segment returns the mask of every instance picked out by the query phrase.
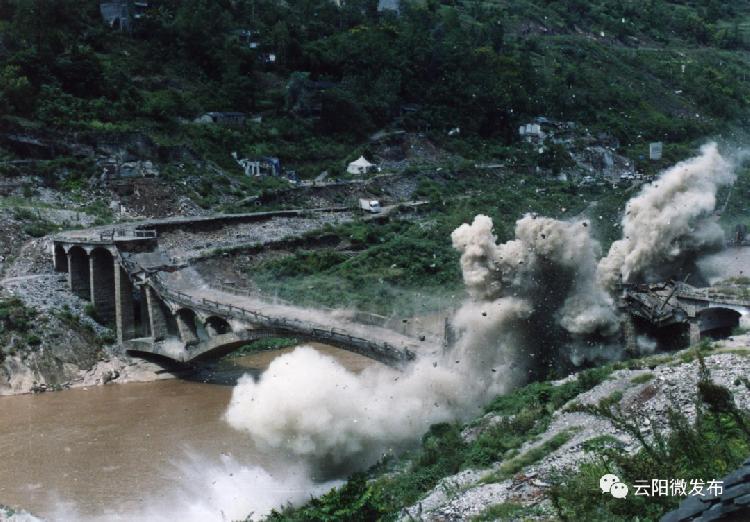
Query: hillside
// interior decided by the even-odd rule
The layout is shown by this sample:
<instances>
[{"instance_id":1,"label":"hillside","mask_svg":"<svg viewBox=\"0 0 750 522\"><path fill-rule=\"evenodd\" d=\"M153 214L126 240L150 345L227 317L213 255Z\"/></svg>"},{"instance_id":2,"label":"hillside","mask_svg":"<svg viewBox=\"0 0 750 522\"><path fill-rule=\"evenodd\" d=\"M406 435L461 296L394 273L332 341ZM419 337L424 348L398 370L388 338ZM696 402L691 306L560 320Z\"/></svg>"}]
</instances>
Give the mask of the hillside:
<instances>
[{"instance_id":1,"label":"hillside","mask_svg":"<svg viewBox=\"0 0 750 522\"><path fill-rule=\"evenodd\" d=\"M563 218L589 212L605 249L618 232L619 213L632 188L627 181L611 191L601 173L613 156L616 169L650 175L688 155L709 135L733 145L742 140L748 107L748 2L613 2L609 1L405 3L399 12L377 10L375 1L348 2L340 8L330 2L263 2L153 1L127 32L105 25L96 2L17 0L3 3L0 21L1 114L0 123L0 209L5 261L18 255L19 242L64 228L145 217L352 204L363 195L382 198L385 204L420 199L433 203L414 221L408 216L396 216L401 223L384 227L374 224L335 233L353 237L356 256L331 256L290 280L286 276L299 260L289 259L282 275L272 261L258 268L258 285L289 298L318 299L332 277L372 277L396 288L375 299L354 292L354 303L378 311L401 289L423 288L425 295L453 293L459 285L455 254L445 240L449 232L481 211L495 218L499 239L509 238L510 224L527 211ZM518 126L539 117L572 125L537 146L519 137ZM723 215L726 228L746 220L749 180L744 171ZM247 177L230 154L240 157L279 159L283 176ZM362 181L345 173L346 163L362 154L377 160L384 178ZM247 117L243 126L197 123L192 120L210 111L242 111ZM290 184L285 175L308 181L322 173L349 185L312 187ZM662 160L646 161L650 141L664 141ZM584 184L590 174L598 183Z\"/></svg>"},{"instance_id":2,"label":"hillside","mask_svg":"<svg viewBox=\"0 0 750 522\"><path fill-rule=\"evenodd\" d=\"M427 131L444 143L448 129L460 127L460 137L444 144L476 160L503 156L503 148L517 141L517 125L538 114L576 123L613 136L624 150L641 154L649 141L665 140L670 160L681 154L678 146L730 128L744 119L748 104L746 18L750 10L748 2L616 2L612 1L405 3L399 16L390 11L377 12L375 1L347 2L341 9L331 2L261 2L153 1L128 33L105 27L95 2L17 0L4 3L0 14L3 120L6 131L24 129L32 134L49 130L115 136L138 131L161 146L185 146L195 155L229 168L231 151L254 156L274 155L305 178L328 168L337 173L368 134L386 126ZM208 111L239 111L263 118L241 130L194 125L190 121ZM22 147L6 137L3 144L7 159L24 156ZM85 149L68 152L68 156L92 159ZM240 29L252 36L237 36Z\"/></svg>"}]
</instances>

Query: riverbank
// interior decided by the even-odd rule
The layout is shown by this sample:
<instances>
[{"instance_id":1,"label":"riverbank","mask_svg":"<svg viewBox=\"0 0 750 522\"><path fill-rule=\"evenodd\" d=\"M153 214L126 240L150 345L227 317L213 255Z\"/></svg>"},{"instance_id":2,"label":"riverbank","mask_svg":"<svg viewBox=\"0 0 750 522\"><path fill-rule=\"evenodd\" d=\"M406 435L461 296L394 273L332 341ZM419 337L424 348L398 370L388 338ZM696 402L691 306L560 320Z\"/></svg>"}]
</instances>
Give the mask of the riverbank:
<instances>
[{"instance_id":1,"label":"riverbank","mask_svg":"<svg viewBox=\"0 0 750 522\"><path fill-rule=\"evenodd\" d=\"M112 356L97 362L89 369L79 369L71 365L60 375L64 380L57 379L53 385L48 385L43 376L19 356L4 360L3 368L10 371L11 376L0 385L0 396L8 396L55 391L103 385L112 383L121 384L144 382L151 382L164 379L173 379L187 370L169 371L155 363L134 359L127 356Z\"/></svg>"}]
</instances>

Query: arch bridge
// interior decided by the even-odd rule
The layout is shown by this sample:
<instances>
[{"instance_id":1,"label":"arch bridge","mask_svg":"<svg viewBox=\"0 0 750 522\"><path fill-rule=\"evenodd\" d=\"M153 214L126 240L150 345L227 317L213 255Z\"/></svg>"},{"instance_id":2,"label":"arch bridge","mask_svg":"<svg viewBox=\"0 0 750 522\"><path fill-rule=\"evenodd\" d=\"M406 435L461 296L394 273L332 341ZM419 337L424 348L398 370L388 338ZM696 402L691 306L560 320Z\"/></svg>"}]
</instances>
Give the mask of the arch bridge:
<instances>
[{"instance_id":1,"label":"arch bridge","mask_svg":"<svg viewBox=\"0 0 750 522\"><path fill-rule=\"evenodd\" d=\"M156 232L135 230L130 232L114 232L95 235L60 235L53 239L54 268L60 272L67 272L69 291L90 302L98 319L116 330L118 342L132 353L154 354L182 362L223 355L251 341L266 337L292 337L305 341L316 341L354 352L398 368L413 359L418 349L439 349L439 343L421 336L415 339L380 326L353 321L327 311L311 311L298 307L265 303L254 297L187 283L190 269L174 267L150 268L138 262L145 257L159 255ZM189 272L186 277L173 277L180 270Z\"/></svg>"}]
</instances>

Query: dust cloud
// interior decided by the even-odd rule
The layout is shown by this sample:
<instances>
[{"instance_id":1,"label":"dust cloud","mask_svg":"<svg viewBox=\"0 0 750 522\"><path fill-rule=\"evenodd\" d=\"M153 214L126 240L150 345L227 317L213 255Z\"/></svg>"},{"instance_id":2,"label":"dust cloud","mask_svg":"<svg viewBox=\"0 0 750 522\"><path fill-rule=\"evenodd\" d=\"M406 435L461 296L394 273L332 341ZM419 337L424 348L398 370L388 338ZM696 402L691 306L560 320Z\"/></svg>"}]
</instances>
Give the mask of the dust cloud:
<instances>
[{"instance_id":1,"label":"dust cloud","mask_svg":"<svg viewBox=\"0 0 750 522\"><path fill-rule=\"evenodd\" d=\"M57 509L49 519L59 522L107 522L114 521L171 522L177 519L183 522L226 522L236 520L245 520L249 515L251 520L260 520L282 505L299 503L318 495L341 483L332 481L313 484L305 467L290 466L273 474L258 466L245 466L229 455L224 455L217 461L213 461L189 452L183 461L176 463L171 470L164 471L171 476L174 487L150 498L139 499L142 507L124 506L111 506L99 514L92 516L79 512L74 505L61 501L55 502Z\"/></svg>"},{"instance_id":2,"label":"dust cloud","mask_svg":"<svg viewBox=\"0 0 750 522\"><path fill-rule=\"evenodd\" d=\"M687 265L693 264L698 256L721 249L725 237L714 215L717 192L720 187L733 183L735 176L733 163L721 155L715 142L703 146L699 156L679 163L666 171L653 183L646 186L638 196L629 201L622 222L623 237L612 244L607 256L599 262L598 275L601 284L611 291L619 281L630 282L641 280L653 280L671 276Z\"/></svg>"}]
</instances>

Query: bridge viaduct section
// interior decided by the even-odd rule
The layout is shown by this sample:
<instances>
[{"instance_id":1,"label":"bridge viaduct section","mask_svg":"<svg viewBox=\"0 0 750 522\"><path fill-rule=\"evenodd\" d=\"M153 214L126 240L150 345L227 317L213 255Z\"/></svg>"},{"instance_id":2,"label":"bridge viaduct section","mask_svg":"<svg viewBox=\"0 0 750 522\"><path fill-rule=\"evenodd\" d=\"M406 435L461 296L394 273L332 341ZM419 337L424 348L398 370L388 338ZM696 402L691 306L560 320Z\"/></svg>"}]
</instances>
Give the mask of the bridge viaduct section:
<instances>
[{"instance_id":1,"label":"bridge viaduct section","mask_svg":"<svg viewBox=\"0 0 750 522\"><path fill-rule=\"evenodd\" d=\"M111 325L116 329L118 341L123 342L145 332L136 329L136 312L138 308L134 296L134 286L130 276L120 262L119 249L139 250L153 245L155 241L154 233L140 232L134 236L88 238L80 240L72 238L54 241L54 265L56 272L67 272L68 286L71 292L90 302L94 313L103 322Z\"/></svg>"},{"instance_id":2,"label":"bridge viaduct section","mask_svg":"<svg viewBox=\"0 0 750 522\"><path fill-rule=\"evenodd\" d=\"M415 340L380 327L318 317L315 322L306 320L299 310L290 308L288 316L278 309L271 313L265 312L256 299L246 299L221 291L195 290L172 281L169 272L178 271L180 267L145 268L138 263L139 255L159 255L155 230L132 229L124 231L103 233L70 233L58 236L53 241L54 270L67 273L68 285L71 292L90 302L91 310L101 322L108 324L116 331L117 341L130 351L161 355L184 363L200 357L219 355L258 338L286 336L311 341L318 341L361 354L392 366L399 366L414 358Z\"/></svg>"}]
</instances>

